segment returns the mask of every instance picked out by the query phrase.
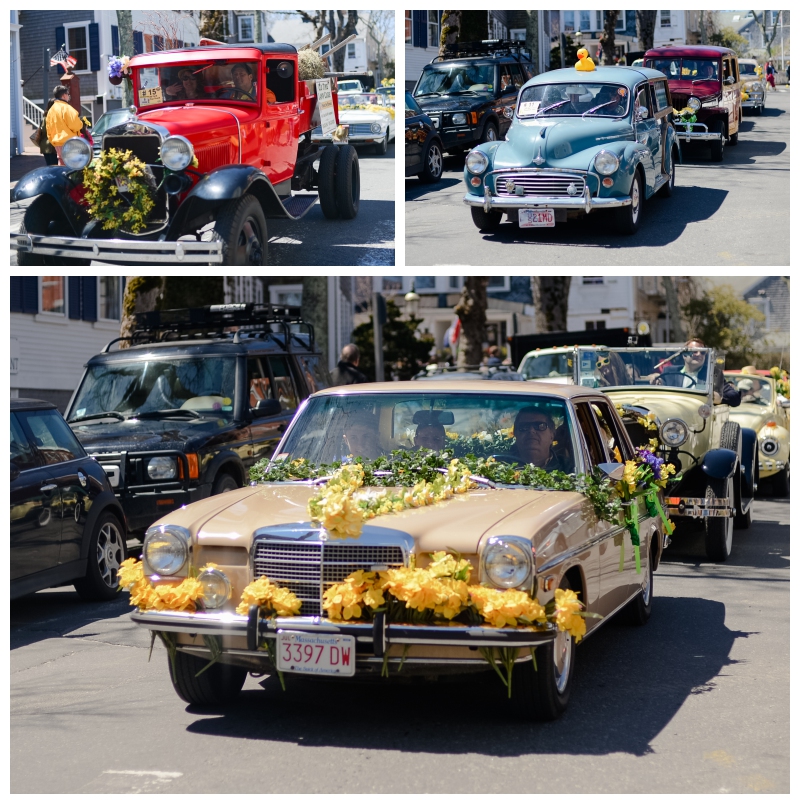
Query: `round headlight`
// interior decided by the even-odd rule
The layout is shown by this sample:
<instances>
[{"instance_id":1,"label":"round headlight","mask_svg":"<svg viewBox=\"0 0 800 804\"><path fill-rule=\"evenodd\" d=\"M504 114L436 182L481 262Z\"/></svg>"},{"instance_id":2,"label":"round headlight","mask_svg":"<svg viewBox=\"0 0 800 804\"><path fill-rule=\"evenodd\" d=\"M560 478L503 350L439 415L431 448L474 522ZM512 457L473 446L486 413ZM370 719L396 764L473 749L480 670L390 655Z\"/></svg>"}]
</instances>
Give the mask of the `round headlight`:
<instances>
[{"instance_id":1,"label":"round headlight","mask_svg":"<svg viewBox=\"0 0 800 804\"><path fill-rule=\"evenodd\" d=\"M197 579L202 588L202 596L205 607L209 609L219 608L225 604L231 595L231 585L226 575L218 569L214 568L209 568L198 574Z\"/></svg>"},{"instance_id":2,"label":"round headlight","mask_svg":"<svg viewBox=\"0 0 800 804\"><path fill-rule=\"evenodd\" d=\"M74 137L66 141L62 149L62 159L65 165L74 170L82 169L88 165L92 158L92 148L86 140L80 137Z\"/></svg>"},{"instance_id":3,"label":"round headlight","mask_svg":"<svg viewBox=\"0 0 800 804\"><path fill-rule=\"evenodd\" d=\"M774 456L779 450L779 443L774 437L766 437L761 440L760 445L761 452L766 456Z\"/></svg>"},{"instance_id":4,"label":"round headlight","mask_svg":"<svg viewBox=\"0 0 800 804\"><path fill-rule=\"evenodd\" d=\"M532 568L532 551L529 543L515 540L505 537L491 537L482 553L482 564L485 576L495 587L508 588L517 588L530 581Z\"/></svg>"},{"instance_id":5,"label":"round headlight","mask_svg":"<svg viewBox=\"0 0 800 804\"><path fill-rule=\"evenodd\" d=\"M608 151L602 150L595 156L594 161L595 168L601 175L608 176L615 172L619 166L619 160L616 155Z\"/></svg>"},{"instance_id":6,"label":"round headlight","mask_svg":"<svg viewBox=\"0 0 800 804\"><path fill-rule=\"evenodd\" d=\"M693 110L696 111L701 108L701 103L699 99L693 96L688 99L687 106Z\"/></svg>"},{"instance_id":7,"label":"round headlight","mask_svg":"<svg viewBox=\"0 0 800 804\"><path fill-rule=\"evenodd\" d=\"M189 554L189 532L182 527L170 525L162 525L149 528L146 534L143 549L144 558L146 563L153 572L160 575L174 575L185 565Z\"/></svg>"},{"instance_id":8,"label":"round headlight","mask_svg":"<svg viewBox=\"0 0 800 804\"><path fill-rule=\"evenodd\" d=\"M381 127L380 123L376 122L373 122L370 127L371 132L375 134L377 134L381 132Z\"/></svg>"},{"instance_id":9,"label":"round headlight","mask_svg":"<svg viewBox=\"0 0 800 804\"><path fill-rule=\"evenodd\" d=\"M683 444L686 440L688 436L688 427L681 419L668 419L661 427L660 433L661 441L669 447L677 447Z\"/></svg>"},{"instance_id":10,"label":"round headlight","mask_svg":"<svg viewBox=\"0 0 800 804\"><path fill-rule=\"evenodd\" d=\"M147 466L147 473L152 480L169 480L177 477L177 462L175 458L166 456L158 456L150 459Z\"/></svg>"},{"instance_id":11,"label":"round headlight","mask_svg":"<svg viewBox=\"0 0 800 804\"><path fill-rule=\"evenodd\" d=\"M485 171L488 166L489 161L485 154L476 150L472 150L467 156L465 162L466 168L472 173L479 174Z\"/></svg>"},{"instance_id":12,"label":"round headlight","mask_svg":"<svg viewBox=\"0 0 800 804\"><path fill-rule=\"evenodd\" d=\"M169 169L175 171L179 171L184 169L191 163L194 153L192 144L185 138L181 136L171 136L165 140L161 147L161 160L163 165Z\"/></svg>"},{"instance_id":13,"label":"round headlight","mask_svg":"<svg viewBox=\"0 0 800 804\"><path fill-rule=\"evenodd\" d=\"M457 113L452 115L452 121L454 125L462 125L466 123L466 115L463 113Z\"/></svg>"}]
</instances>

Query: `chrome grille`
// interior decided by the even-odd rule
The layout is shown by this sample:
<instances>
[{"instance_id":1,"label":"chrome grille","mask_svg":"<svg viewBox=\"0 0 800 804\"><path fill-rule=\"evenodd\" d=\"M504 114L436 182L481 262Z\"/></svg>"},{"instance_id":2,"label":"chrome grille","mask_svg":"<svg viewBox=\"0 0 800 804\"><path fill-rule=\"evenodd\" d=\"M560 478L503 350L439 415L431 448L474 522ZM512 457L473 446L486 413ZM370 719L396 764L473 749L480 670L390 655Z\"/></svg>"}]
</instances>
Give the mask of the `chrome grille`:
<instances>
[{"instance_id":1,"label":"chrome grille","mask_svg":"<svg viewBox=\"0 0 800 804\"><path fill-rule=\"evenodd\" d=\"M288 588L296 594L302 602L301 614L307 616L322 615L321 596L324 589L331 585L342 581L350 574L358 570L368 570L372 567L389 568L404 566L403 549L398 545L340 544L327 542L287 541L271 541L267 539L260 539L255 542L254 555L254 579L264 575L273 583Z\"/></svg>"},{"instance_id":2,"label":"chrome grille","mask_svg":"<svg viewBox=\"0 0 800 804\"><path fill-rule=\"evenodd\" d=\"M367 123L358 123L352 124L352 122L349 126L349 135L369 135L373 133L371 130L371 124Z\"/></svg>"},{"instance_id":3,"label":"chrome grille","mask_svg":"<svg viewBox=\"0 0 800 804\"><path fill-rule=\"evenodd\" d=\"M496 195L506 197L512 197L520 194L514 191L519 187L523 187L523 196L558 197L569 197L580 198L584 191L585 181L583 177L579 176L551 173L503 173L495 176ZM513 183L515 189L508 189L508 182ZM569 185L575 185L572 193L568 192Z\"/></svg>"}]
</instances>

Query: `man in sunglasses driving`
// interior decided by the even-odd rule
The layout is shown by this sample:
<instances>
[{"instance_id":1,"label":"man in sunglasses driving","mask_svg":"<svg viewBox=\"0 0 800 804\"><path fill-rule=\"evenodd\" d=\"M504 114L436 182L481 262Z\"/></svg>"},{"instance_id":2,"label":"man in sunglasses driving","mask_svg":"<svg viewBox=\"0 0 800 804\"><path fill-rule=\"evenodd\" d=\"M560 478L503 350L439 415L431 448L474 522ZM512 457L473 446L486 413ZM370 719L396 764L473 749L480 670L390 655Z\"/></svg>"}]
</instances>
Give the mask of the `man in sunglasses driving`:
<instances>
[{"instance_id":1,"label":"man in sunglasses driving","mask_svg":"<svg viewBox=\"0 0 800 804\"><path fill-rule=\"evenodd\" d=\"M520 410L514 422L514 435L516 440L513 449L513 454L525 463L530 463L549 471L558 470L564 471L561 461L553 450L555 435L555 425L551 416L535 407L527 407Z\"/></svg>"},{"instance_id":2,"label":"man in sunglasses driving","mask_svg":"<svg viewBox=\"0 0 800 804\"><path fill-rule=\"evenodd\" d=\"M702 387L706 385L708 368L707 363L707 354L704 343L696 337L687 341L681 354L684 366L667 366L661 375L654 378L651 384L688 388ZM714 404L724 403L732 407L738 407L741 403L741 393L729 382L725 382L722 387L721 395L714 391Z\"/></svg>"}]
</instances>

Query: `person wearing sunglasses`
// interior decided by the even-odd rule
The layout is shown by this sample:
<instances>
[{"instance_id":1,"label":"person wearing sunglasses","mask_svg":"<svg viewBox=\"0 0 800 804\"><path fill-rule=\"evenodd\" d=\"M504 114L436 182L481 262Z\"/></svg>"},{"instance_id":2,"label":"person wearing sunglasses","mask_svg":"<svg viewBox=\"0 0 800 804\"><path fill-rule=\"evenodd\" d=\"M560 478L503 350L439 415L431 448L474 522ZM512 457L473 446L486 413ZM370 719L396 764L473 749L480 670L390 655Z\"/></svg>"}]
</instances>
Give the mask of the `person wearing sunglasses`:
<instances>
[{"instance_id":1,"label":"person wearing sunglasses","mask_svg":"<svg viewBox=\"0 0 800 804\"><path fill-rule=\"evenodd\" d=\"M200 99L204 97L199 76L188 68L182 68L178 74L178 81L165 89L166 94L173 100L187 100Z\"/></svg>"},{"instance_id":2,"label":"person wearing sunglasses","mask_svg":"<svg viewBox=\"0 0 800 804\"><path fill-rule=\"evenodd\" d=\"M552 417L536 407L527 407L521 409L517 415L514 424L515 443L513 449L513 454L523 462L532 464L550 471L558 469L563 470L559 457L554 453L553 448L555 437L555 424Z\"/></svg>"},{"instance_id":3,"label":"person wearing sunglasses","mask_svg":"<svg viewBox=\"0 0 800 804\"><path fill-rule=\"evenodd\" d=\"M665 366L663 373L652 380L652 384L686 388L704 390L708 381L708 354L704 343L700 339L692 338L687 341L681 354L684 366ZM738 407L741 403L741 393L729 382L723 382L721 394L715 390L714 395L714 404L726 404L732 407Z\"/></svg>"},{"instance_id":4,"label":"person wearing sunglasses","mask_svg":"<svg viewBox=\"0 0 800 804\"><path fill-rule=\"evenodd\" d=\"M632 384L629 377L626 365L620 356L613 352L604 354L598 353L596 361L596 369L595 373L596 387L608 387L621 386Z\"/></svg>"}]
</instances>

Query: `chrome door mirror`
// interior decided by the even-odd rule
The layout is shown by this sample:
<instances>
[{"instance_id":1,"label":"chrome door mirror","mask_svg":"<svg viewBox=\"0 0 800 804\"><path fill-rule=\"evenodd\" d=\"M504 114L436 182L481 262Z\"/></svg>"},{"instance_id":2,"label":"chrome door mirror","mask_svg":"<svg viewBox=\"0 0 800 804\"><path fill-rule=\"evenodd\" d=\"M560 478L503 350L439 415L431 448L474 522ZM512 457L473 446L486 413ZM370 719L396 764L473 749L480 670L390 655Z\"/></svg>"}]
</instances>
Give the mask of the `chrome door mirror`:
<instances>
[{"instance_id":1,"label":"chrome door mirror","mask_svg":"<svg viewBox=\"0 0 800 804\"><path fill-rule=\"evenodd\" d=\"M724 83L729 85L735 83L735 77L731 75L724 79Z\"/></svg>"},{"instance_id":2,"label":"chrome door mirror","mask_svg":"<svg viewBox=\"0 0 800 804\"><path fill-rule=\"evenodd\" d=\"M618 481L622 479L625 468L624 464L620 463L601 463L596 465L597 467L603 475L613 481Z\"/></svg>"},{"instance_id":3,"label":"chrome door mirror","mask_svg":"<svg viewBox=\"0 0 800 804\"><path fill-rule=\"evenodd\" d=\"M514 112L513 108L509 106L505 106L503 109L503 114L505 118L511 119L513 118L513 114Z\"/></svg>"},{"instance_id":4,"label":"chrome door mirror","mask_svg":"<svg viewBox=\"0 0 800 804\"><path fill-rule=\"evenodd\" d=\"M640 106L637 110L637 121L641 121L649 116L649 109L644 106Z\"/></svg>"}]
</instances>

